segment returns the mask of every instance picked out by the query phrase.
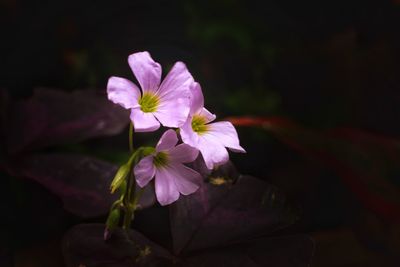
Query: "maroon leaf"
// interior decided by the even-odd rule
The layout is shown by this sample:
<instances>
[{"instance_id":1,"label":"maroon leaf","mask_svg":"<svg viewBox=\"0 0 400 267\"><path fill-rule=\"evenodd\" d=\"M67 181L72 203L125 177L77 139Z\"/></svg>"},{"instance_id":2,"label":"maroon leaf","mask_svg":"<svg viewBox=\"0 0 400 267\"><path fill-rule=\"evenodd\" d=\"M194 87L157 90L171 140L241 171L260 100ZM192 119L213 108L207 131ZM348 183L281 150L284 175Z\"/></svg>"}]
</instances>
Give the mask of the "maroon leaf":
<instances>
[{"instance_id":1,"label":"maroon leaf","mask_svg":"<svg viewBox=\"0 0 400 267\"><path fill-rule=\"evenodd\" d=\"M342 179L344 183L356 196L363 206L385 220L395 223L400 223L400 196L399 192L400 162L400 146L398 140L365 132L357 129L334 129L328 132L322 132L305 128L286 119L280 118L236 117L229 120L237 126L251 126L262 127L273 134L282 141L291 147L334 170Z\"/></svg>"},{"instance_id":2,"label":"maroon leaf","mask_svg":"<svg viewBox=\"0 0 400 267\"><path fill-rule=\"evenodd\" d=\"M17 166L13 166L10 170L14 175L34 180L42 185L62 199L66 210L81 217L87 218L103 215L108 212L111 205L116 199L117 195L110 193L109 187L118 167L105 161L81 155L67 154L35 154L26 157L20 161ZM139 202L141 208L149 207L155 203L155 197L152 187L147 187Z\"/></svg>"},{"instance_id":3,"label":"maroon leaf","mask_svg":"<svg viewBox=\"0 0 400 267\"><path fill-rule=\"evenodd\" d=\"M302 235L258 239L229 246L195 252L177 258L173 256L165 249L151 241L135 230L129 230L128 234L119 228L108 241L103 240L104 224L84 224L76 226L66 233L62 243L62 247L65 263L67 267L85 266L96 267L104 266L111 267L144 266L183 266L188 267L213 266L228 267L245 266L296 267L310 266L311 259L314 251L314 243L308 236Z\"/></svg>"},{"instance_id":4,"label":"maroon leaf","mask_svg":"<svg viewBox=\"0 0 400 267\"><path fill-rule=\"evenodd\" d=\"M201 174L201 175L204 179L208 179L211 177L217 178L218 177L223 177L232 182L232 181L236 180L239 176L240 175L236 168L230 160L226 163L215 168L216 169L210 170L208 169L203 158L201 154L199 154L195 161L192 162L187 164L188 166Z\"/></svg>"},{"instance_id":5,"label":"maroon leaf","mask_svg":"<svg viewBox=\"0 0 400 267\"><path fill-rule=\"evenodd\" d=\"M187 196L183 196L176 202L170 206L171 228L175 253L180 253L183 251L189 251L230 244L269 234L279 229L292 223L295 219L289 211L285 203L285 198L271 185L256 178L248 176L240 176L236 183L232 184L229 181L221 184L221 180L216 183L206 183L194 194Z\"/></svg>"},{"instance_id":6,"label":"maroon leaf","mask_svg":"<svg viewBox=\"0 0 400 267\"><path fill-rule=\"evenodd\" d=\"M172 263L173 257L168 251L154 243L138 232L130 229L128 235L122 229L116 229L112 236L109 240L104 241L103 236L105 225L101 224L83 224L73 227L64 237L62 247L65 262L67 267L87 266L94 267L115 267L148 266L165 266L168 262Z\"/></svg>"},{"instance_id":7,"label":"maroon leaf","mask_svg":"<svg viewBox=\"0 0 400 267\"><path fill-rule=\"evenodd\" d=\"M302 235L271 238L265 238L239 244L228 247L210 250L195 254L186 258L184 266L198 267L203 266L236 267L236 266L257 267L265 266L272 267L305 267L310 265L314 250L314 242L308 236Z\"/></svg>"},{"instance_id":8,"label":"maroon leaf","mask_svg":"<svg viewBox=\"0 0 400 267\"><path fill-rule=\"evenodd\" d=\"M26 149L36 149L58 144L71 143L81 141L93 137L113 135L120 133L129 122L127 111L108 101L104 94L97 94L94 90L75 91L71 93L63 92L58 90L38 89L32 98L18 103L9 110L9 124L7 128L7 135L9 147L9 151L14 154Z\"/></svg>"}]
</instances>

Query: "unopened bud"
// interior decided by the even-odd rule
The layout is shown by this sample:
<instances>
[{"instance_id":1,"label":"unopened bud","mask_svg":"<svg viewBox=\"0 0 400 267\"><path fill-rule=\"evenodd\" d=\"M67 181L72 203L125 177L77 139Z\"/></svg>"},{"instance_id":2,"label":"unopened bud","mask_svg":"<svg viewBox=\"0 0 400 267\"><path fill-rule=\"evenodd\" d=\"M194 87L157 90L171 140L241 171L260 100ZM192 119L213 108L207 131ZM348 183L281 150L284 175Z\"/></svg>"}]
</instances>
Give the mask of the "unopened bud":
<instances>
[{"instance_id":1,"label":"unopened bud","mask_svg":"<svg viewBox=\"0 0 400 267\"><path fill-rule=\"evenodd\" d=\"M118 226L120 219L120 211L117 207L117 209L112 210L109 215L106 222L106 227L104 233L104 239L106 240L111 236L111 232Z\"/></svg>"},{"instance_id":2,"label":"unopened bud","mask_svg":"<svg viewBox=\"0 0 400 267\"><path fill-rule=\"evenodd\" d=\"M117 172L110 186L111 193L114 193L121 185L125 180L129 173L130 169L130 164L128 163L121 166L120 167Z\"/></svg>"}]
</instances>

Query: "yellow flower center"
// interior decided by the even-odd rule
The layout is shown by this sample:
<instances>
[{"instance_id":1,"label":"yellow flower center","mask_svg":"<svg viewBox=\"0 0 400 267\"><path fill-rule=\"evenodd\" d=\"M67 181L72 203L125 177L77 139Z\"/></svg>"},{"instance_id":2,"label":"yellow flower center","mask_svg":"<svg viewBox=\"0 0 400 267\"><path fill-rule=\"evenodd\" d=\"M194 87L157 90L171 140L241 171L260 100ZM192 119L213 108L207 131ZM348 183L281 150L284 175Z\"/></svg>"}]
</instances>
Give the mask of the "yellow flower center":
<instances>
[{"instance_id":1,"label":"yellow flower center","mask_svg":"<svg viewBox=\"0 0 400 267\"><path fill-rule=\"evenodd\" d=\"M139 101L139 105L141 106L141 110L146 113L156 112L154 111L156 111L159 104L159 98L155 95L151 93L147 92L143 94Z\"/></svg>"},{"instance_id":2,"label":"yellow flower center","mask_svg":"<svg viewBox=\"0 0 400 267\"><path fill-rule=\"evenodd\" d=\"M207 125L206 124L206 118L202 116L198 115L194 115L192 119L192 123L191 124L193 131L200 135L206 133L208 130L209 126Z\"/></svg>"}]
</instances>

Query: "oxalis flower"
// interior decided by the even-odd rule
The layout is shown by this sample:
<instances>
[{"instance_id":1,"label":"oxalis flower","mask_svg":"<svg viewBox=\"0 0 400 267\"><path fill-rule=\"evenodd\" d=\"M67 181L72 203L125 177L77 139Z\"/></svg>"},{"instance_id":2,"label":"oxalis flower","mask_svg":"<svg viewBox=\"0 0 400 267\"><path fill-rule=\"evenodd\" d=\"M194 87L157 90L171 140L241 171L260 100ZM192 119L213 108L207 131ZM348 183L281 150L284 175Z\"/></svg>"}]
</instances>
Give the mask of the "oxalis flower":
<instances>
[{"instance_id":1,"label":"oxalis flower","mask_svg":"<svg viewBox=\"0 0 400 267\"><path fill-rule=\"evenodd\" d=\"M204 99L200 85L194 82L191 87L191 93L192 93L190 114L186 122L180 129L180 134L184 143L185 143L200 150L208 169L213 169L215 165L219 165L225 163L229 160L229 155L226 147L235 152L240 152L245 153L245 150L240 146L237 133L234 127L231 123L226 121L211 123L217 117L204 108Z\"/></svg>"},{"instance_id":2,"label":"oxalis flower","mask_svg":"<svg viewBox=\"0 0 400 267\"><path fill-rule=\"evenodd\" d=\"M154 61L148 52L141 52L132 54L128 58L128 62L141 87L141 92L135 84L125 78L115 77L111 77L108 82L107 88L108 98L113 102L120 105L126 109L131 109L130 119L133 123L136 132L148 132L157 130L161 125L168 127L179 127L186 121L190 108L190 85L194 80L183 62L176 62L161 84L161 68L160 64Z\"/></svg>"},{"instance_id":3,"label":"oxalis flower","mask_svg":"<svg viewBox=\"0 0 400 267\"><path fill-rule=\"evenodd\" d=\"M178 140L175 130L170 129L163 134L158 143L153 154L145 157L134 167L134 172L137 183L140 187L145 187L155 176L155 191L158 202L162 205L167 205L177 200L180 194L187 195L195 192L200 187L202 180L201 175L197 172L182 164L194 161L198 155L198 150L186 144L181 144L177 146Z\"/></svg>"}]
</instances>

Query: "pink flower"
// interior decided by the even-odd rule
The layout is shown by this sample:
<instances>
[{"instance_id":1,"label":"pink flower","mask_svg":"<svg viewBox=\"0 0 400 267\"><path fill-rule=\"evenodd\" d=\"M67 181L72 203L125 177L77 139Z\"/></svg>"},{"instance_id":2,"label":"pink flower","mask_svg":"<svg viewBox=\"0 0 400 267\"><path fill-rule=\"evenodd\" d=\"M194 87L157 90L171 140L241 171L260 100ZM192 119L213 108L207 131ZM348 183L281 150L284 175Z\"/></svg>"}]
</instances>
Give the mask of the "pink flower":
<instances>
[{"instance_id":1,"label":"pink flower","mask_svg":"<svg viewBox=\"0 0 400 267\"><path fill-rule=\"evenodd\" d=\"M155 191L158 202L162 205L167 205L177 200L180 194L187 195L194 193L200 186L202 181L201 175L197 172L189 168L182 164L194 161L198 155L198 150L186 144L181 144L176 146L178 139L174 130L170 129L165 132L160 139L153 154L145 157L135 166L134 171L137 183L141 187L146 186L155 176Z\"/></svg>"},{"instance_id":2,"label":"pink flower","mask_svg":"<svg viewBox=\"0 0 400 267\"><path fill-rule=\"evenodd\" d=\"M130 117L136 132L148 132L157 130L161 125L168 127L179 127L186 121L190 108L190 85L194 80L183 62L176 62L161 84L161 66L153 60L148 52L140 52L129 55L128 62L141 87L141 92L135 84L126 79L118 77L111 77L108 82L107 88L108 98L113 102L120 105L126 109L131 109Z\"/></svg>"},{"instance_id":3,"label":"pink flower","mask_svg":"<svg viewBox=\"0 0 400 267\"><path fill-rule=\"evenodd\" d=\"M207 168L212 169L215 165L219 165L225 163L229 160L229 155L226 147L235 152L240 152L245 153L245 150L240 146L237 133L234 127L231 123L226 121L211 123L217 117L204 108L204 99L200 85L197 83L193 83L191 87L192 96L190 113L188 118L184 125L181 127L180 132L183 142L200 150L206 164Z\"/></svg>"}]
</instances>

